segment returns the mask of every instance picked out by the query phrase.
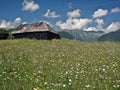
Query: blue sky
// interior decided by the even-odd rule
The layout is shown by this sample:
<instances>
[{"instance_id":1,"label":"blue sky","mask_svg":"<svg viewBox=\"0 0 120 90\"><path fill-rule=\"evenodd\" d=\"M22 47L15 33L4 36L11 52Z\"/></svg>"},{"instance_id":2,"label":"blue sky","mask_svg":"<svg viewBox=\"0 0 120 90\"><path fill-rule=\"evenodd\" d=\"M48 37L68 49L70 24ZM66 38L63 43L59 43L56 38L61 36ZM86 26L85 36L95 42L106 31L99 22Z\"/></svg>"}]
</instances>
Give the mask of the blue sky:
<instances>
[{"instance_id":1,"label":"blue sky","mask_svg":"<svg viewBox=\"0 0 120 90\"><path fill-rule=\"evenodd\" d=\"M0 28L12 28L17 26L21 24L28 23L32 23L36 22L45 21L49 23L53 28L58 29L77 29L89 31L94 30L94 31L103 30L107 32L113 31L120 28L120 0L0 0Z\"/></svg>"}]
</instances>

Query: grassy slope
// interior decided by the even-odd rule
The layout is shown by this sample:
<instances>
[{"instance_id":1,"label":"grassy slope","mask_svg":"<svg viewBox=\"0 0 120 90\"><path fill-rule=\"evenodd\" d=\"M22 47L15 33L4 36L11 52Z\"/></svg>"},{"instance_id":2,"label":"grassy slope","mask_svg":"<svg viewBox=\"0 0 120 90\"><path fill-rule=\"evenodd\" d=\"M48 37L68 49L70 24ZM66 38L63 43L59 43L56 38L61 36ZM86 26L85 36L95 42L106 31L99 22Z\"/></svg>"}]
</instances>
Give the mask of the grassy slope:
<instances>
[{"instance_id":1,"label":"grassy slope","mask_svg":"<svg viewBox=\"0 0 120 90\"><path fill-rule=\"evenodd\" d=\"M120 90L120 43L118 42L83 42L68 40L54 40L50 41L40 40L32 40L25 39L21 40L10 40L0 41L0 90L53 90Z\"/></svg>"}]
</instances>

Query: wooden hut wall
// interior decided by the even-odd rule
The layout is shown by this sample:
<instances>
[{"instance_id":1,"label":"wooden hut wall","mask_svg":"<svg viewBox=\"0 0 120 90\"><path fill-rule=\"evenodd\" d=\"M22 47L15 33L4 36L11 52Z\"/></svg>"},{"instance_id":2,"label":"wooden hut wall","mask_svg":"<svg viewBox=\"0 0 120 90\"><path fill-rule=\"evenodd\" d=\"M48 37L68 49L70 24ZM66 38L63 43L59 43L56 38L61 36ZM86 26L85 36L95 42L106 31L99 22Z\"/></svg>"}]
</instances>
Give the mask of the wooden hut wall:
<instances>
[{"instance_id":1,"label":"wooden hut wall","mask_svg":"<svg viewBox=\"0 0 120 90\"><path fill-rule=\"evenodd\" d=\"M30 38L41 39L50 40L55 38L58 39L60 38L58 34L51 33L51 32L46 31L44 32L29 32L25 33L13 34L14 38L18 39L21 38L29 38L32 39Z\"/></svg>"},{"instance_id":2,"label":"wooden hut wall","mask_svg":"<svg viewBox=\"0 0 120 90\"><path fill-rule=\"evenodd\" d=\"M48 32L48 36L47 34L49 40L54 39L60 39L60 36L57 34L53 34L55 33Z\"/></svg>"}]
</instances>

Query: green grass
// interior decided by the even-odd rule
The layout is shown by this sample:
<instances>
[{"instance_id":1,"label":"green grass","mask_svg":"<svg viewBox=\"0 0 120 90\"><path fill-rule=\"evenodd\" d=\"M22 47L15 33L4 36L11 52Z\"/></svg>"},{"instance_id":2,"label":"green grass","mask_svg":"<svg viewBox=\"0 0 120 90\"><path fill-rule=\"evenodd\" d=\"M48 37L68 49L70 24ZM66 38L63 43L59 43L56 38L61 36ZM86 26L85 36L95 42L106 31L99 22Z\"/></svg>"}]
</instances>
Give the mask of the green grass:
<instances>
[{"instance_id":1,"label":"green grass","mask_svg":"<svg viewBox=\"0 0 120 90\"><path fill-rule=\"evenodd\" d=\"M36 40L22 39L20 40L1 40L0 43L0 90L120 90L120 42L82 42L71 40L64 40L66 39L58 40L53 40L49 41L43 40Z\"/></svg>"}]
</instances>

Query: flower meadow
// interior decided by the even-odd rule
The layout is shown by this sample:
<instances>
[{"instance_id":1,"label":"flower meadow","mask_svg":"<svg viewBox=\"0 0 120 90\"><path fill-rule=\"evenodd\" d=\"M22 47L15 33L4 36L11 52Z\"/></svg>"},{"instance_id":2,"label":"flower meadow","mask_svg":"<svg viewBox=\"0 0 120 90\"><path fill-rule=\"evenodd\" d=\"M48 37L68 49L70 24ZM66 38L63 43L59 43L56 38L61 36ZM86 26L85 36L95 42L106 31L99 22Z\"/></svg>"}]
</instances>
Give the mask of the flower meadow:
<instances>
[{"instance_id":1,"label":"flower meadow","mask_svg":"<svg viewBox=\"0 0 120 90\"><path fill-rule=\"evenodd\" d=\"M74 40L70 40L64 39L58 40L52 39L54 40L37 40L22 39L18 40L1 40L0 43L0 90L120 90L120 42L82 42Z\"/></svg>"}]
</instances>

